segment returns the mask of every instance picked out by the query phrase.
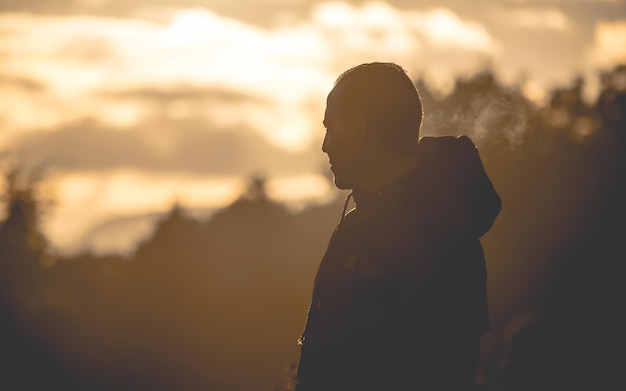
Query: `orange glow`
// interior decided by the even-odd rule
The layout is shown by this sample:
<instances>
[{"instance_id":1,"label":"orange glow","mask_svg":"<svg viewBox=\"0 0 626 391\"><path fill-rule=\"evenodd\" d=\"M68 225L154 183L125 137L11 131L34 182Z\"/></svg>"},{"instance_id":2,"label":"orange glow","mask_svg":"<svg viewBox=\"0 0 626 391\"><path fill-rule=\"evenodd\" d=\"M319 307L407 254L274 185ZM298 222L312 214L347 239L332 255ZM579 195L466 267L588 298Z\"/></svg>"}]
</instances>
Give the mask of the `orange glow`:
<instances>
[{"instance_id":1,"label":"orange glow","mask_svg":"<svg viewBox=\"0 0 626 391\"><path fill-rule=\"evenodd\" d=\"M616 63L620 63L626 62L626 20L611 22L599 22L595 27L594 34L593 45L589 54L590 61L595 65L606 68L611 66Z\"/></svg>"},{"instance_id":2,"label":"orange glow","mask_svg":"<svg viewBox=\"0 0 626 391\"><path fill-rule=\"evenodd\" d=\"M348 68L363 62L392 61L404 66L423 98L422 136L467 134L476 145L492 182L502 198L502 214L484 238L492 331L483 337L478 379L485 390L542 389L576 389L578 377L589 377L591 388L601 389L612 365L604 351L623 333L616 318L624 297L618 267L626 257L620 229L626 217L624 122L626 64L626 14L622 1L505 1L293 1L279 0L213 1L3 1L0 16L0 175L0 249L0 389L75 389L56 375L80 382L80 389L171 390L292 390L300 334L319 261L340 218L345 194L333 186L327 156L321 150L326 99L336 77ZM543 383L543 375L553 375L552 384ZM25 175L11 177L12 167Z\"/></svg>"},{"instance_id":3,"label":"orange glow","mask_svg":"<svg viewBox=\"0 0 626 391\"><path fill-rule=\"evenodd\" d=\"M496 15L506 21L522 28L534 30L553 30L559 32L568 32L571 28L571 22L567 16L562 11L555 8L518 8L510 10L500 9L496 12Z\"/></svg>"},{"instance_id":4,"label":"orange glow","mask_svg":"<svg viewBox=\"0 0 626 391\"><path fill-rule=\"evenodd\" d=\"M309 151L321 138L320 120L326 95L338 73L356 63L375 60L395 61L405 66L413 78L420 77L438 93L452 92L456 75L471 75L488 63L503 64L503 46L495 32L500 26L466 17L452 8L401 8L385 2L369 2L359 5L336 1L313 4L304 16L273 27L244 21L206 8L169 8L161 22L142 20L140 11L125 19L86 14L75 15L5 12L0 17L4 33L0 48L3 59L0 69L10 83L0 84L0 104L4 109L0 148L9 149L20 143L24 135L58 131L86 119L100 124L111 132L121 131L138 139L156 155L165 158L171 157L176 140L183 138L173 125L167 125L167 131L152 129L155 123L186 121L207 132L236 132L241 129L259 134L274 147L296 154ZM489 8L488 16L509 20L512 28L569 33L575 27L571 18L558 8L522 7ZM624 21L597 22L586 70L624 60ZM157 185L140 180L131 185L134 194L156 194L153 203L115 195L125 187L112 183L106 210L130 211L138 206L149 209L161 207L171 200L170 190L160 190ZM530 77L522 87L525 97L537 103L544 102L546 85ZM70 203L68 191L60 191L59 205ZM503 74L514 75L513 68L503 68ZM105 179L93 180L103 184Z\"/></svg>"},{"instance_id":5,"label":"orange glow","mask_svg":"<svg viewBox=\"0 0 626 391\"><path fill-rule=\"evenodd\" d=\"M55 213L46 222L46 230L53 241L61 246L67 246L81 239L81 233L110 216L139 215L167 210L174 202L179 202L187 208L215 208L224 206L233 201L242 191L245 182L237 178L202 178L185 175L151 175L132 170L119 170L95 176L89 173L78 173L59 176L54 184L56 195L60 201L55 209Z\"/></svg>"}]
</instances>

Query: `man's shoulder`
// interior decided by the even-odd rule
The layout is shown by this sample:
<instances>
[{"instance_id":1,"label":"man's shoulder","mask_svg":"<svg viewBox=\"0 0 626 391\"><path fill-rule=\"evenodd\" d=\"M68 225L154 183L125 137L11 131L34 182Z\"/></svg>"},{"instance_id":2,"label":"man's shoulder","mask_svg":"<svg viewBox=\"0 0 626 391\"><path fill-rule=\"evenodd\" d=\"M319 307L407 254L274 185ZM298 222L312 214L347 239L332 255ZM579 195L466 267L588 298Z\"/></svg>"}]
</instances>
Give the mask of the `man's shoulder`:
<instances>
[{"instance_id":1,"label":"man's shoulder","mask_svg":"<svg viewBox=\"0 0 626 391\"><path fill-rule=\"evenodd\" d=\"M422 137L419 141L419 154L423 160L456 161L468 159L472 159L478 156L477 152L477 148L473 141L465 134L460 136L448 136Z\"/></svg>"},{"instance_id":2,"label":"man's shoulder","mask_svg":"<svg viewBox=\"0 0 626 391\"><path fill-rule=\"evenodd\" d=\"M468 135L460 135L458 136L424 136L420 138L419 143L420 146L428 146L439 145L437 146L446 145L460 145L465 147L470 146L475 147L475 145Z\"/></svg>"}]
</instances>

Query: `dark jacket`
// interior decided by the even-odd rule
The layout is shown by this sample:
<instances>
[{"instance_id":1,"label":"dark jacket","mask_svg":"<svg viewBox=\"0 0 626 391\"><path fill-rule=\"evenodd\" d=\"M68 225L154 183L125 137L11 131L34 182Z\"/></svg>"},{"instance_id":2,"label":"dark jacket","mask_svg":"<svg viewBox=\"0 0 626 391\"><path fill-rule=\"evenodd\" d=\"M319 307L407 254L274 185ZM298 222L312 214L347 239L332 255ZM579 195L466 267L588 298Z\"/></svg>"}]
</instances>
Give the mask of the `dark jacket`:
<instances>
[{"instance_id":1,"label":"dark jacket","mask_svg":"<svg viewBox=\"0 0 626 391\"><path fill-rule=\"evenodd\" d=\"M298 373L298 391L320 390L463 389L473 384L478 357L479 337L489 329L486 293L486 275L484 257L479 239L491 226L500 210L500 200L485 172L476 148L468 137L425 137L419 141L417 167L375 194L354 192L356 207L343 218L334 233L318 270L306 325L301 340L301 358Z\"/></svg>"}]
</instances>

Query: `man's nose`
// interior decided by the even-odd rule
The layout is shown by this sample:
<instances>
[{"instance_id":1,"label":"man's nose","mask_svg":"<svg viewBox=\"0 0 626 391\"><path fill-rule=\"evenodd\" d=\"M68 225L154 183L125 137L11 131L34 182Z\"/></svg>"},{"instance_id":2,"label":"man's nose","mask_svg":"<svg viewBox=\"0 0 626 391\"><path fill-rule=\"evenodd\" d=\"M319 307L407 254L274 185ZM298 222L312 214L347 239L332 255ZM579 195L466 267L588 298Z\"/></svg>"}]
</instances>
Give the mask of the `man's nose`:
<instances>
[{"instance_id":1,"label":"man's nose","mask_svg":"<svg viewBox=\"0 0 626 391\"><path fill-rule=\"evenodd\" d=\"M322 148L321 148L323 152L327 153L327 140L328 138L327 133L324 137L322 145Z\"/></svg>"}]
</instances>

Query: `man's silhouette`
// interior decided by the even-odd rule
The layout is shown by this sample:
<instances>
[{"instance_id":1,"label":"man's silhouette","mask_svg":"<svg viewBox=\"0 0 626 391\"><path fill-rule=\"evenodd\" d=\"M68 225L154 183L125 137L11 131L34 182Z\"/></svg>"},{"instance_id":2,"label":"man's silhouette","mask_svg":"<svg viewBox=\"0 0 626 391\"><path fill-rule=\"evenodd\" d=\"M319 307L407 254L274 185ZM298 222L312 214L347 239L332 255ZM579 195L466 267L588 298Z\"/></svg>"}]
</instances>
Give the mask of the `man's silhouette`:
<instances>
[{"instance_id":1,"label":"man's silhouette","mask_svg":"<svg viewBox=\"0 0 626 391\"><path fill-rule=\"evenodd\" d=\"M401 67L391 63L370 63L351 68L339 77L328 97L324 120L326 131L322 149L328 155L337 188L351 190L357 207L346 215L349 196L341 218L319 267L305 329L300 340L301 356L298 372L297 391L370 390L464 390L473 388L479 350L479 337L489 329L486 295L486 276L484 258L479 238L490 228L500 210L500 200L484 170L476 148L468 137L418 138L422 117L421 101L413 83Z\"/></svg>"}]
</instances>

